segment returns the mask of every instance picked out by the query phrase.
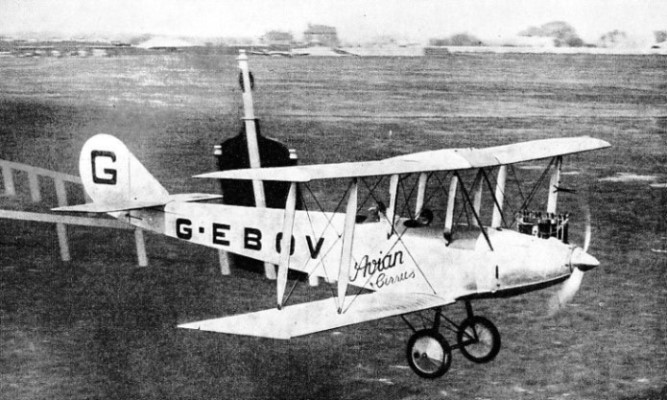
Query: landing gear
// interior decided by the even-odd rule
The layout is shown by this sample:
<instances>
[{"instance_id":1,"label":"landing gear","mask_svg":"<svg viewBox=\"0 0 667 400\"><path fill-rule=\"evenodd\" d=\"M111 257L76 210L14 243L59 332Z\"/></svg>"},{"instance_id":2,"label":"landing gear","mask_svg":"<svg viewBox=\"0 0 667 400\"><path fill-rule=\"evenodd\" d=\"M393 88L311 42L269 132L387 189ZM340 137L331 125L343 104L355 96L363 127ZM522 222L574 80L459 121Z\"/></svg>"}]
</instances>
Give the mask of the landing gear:
<instances>
[{"instance_id":1,"label":"landing gear","mask_svg":"<svg viewBox=\"0 0 667 400\"><path fill-rule=\"evenodd\" d=\"M451 349L445 338L439 332L429 329L424 329L413 334L408 342L407 349L407 356L409 365L416 374L424 378L433 379L443 376L448 370L451 364Z\"/></svg>"},{"instance_id":2,"label":"landing gear","mask_svg":"<svg viewBox=\"0 0 667 400\"><path fill-rule=\"evenodd\" d=\"M420 330L416 330L405 317L401 317L414 332L408 341L406 353L409 365L416 374L423 378L434 379L442 376L450 369L452 357L451 349L459 349L464 356L475 363L485 363L495 359L500 349L501 343L499 331L492 322L483 317L474 315L469 301L465 301L465 305L468 316L459 326L442 314L442 309L436 307L432 327ZM439 331L442 318L447 322L445 328L455 333L457 342L452 347Z\"/></svg>"},{"instance_id":3,"label":"landing gear","mask_svg":"<svg viewBox=\"0 0 667 400\"><path fill-rule=\"evenodd\" d=\"M458 347L463 355L471 361L478 363L485 363L494 359L499 352L501 344L499 332L493 323L484 317L474 316L463 321L459 327L457 334L457 341Z\"/></svg>"}]
</instances>

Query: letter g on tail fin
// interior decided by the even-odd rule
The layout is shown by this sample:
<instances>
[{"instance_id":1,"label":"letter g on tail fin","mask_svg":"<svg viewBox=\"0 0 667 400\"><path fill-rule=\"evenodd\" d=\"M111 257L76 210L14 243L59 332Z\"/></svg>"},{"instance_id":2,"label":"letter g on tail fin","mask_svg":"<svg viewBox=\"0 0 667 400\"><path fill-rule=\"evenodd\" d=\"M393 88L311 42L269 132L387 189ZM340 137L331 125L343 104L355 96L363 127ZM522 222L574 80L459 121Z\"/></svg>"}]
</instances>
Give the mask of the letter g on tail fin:
<instances>
[{"instance_id":1,"label":"letter g on tail fin","mask_svg":"<svg viewBox=\"0 0 667 400\"><path fill-rule=\"evenodd\" d=\"M97 134L89 139L83 146L79 161L79 172L86 192L96 204L113 204L165 202L170 198L166 190L145 168L119 139L107 134Z\"/></svg>"}]
</instances>

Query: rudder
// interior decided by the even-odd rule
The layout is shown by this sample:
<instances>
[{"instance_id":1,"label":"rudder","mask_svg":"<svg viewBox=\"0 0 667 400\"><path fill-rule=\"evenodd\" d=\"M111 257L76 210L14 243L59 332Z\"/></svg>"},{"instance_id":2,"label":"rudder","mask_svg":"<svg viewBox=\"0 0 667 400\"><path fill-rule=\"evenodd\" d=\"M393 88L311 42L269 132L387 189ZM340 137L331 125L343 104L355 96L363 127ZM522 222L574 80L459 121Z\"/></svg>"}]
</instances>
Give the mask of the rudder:
<instances>
[{"instance_id":1,"label":"rudder","mask_svg":"<svg viewBox=\"0 0 667 400\"><path fill-rule=\"evenodd\" d=\"M89 139L84 145L81 152L79 163L79 172L86 192L94 203L109 204L116 204L132 202L156 202L165 201L169 198L169 194L166 190L148 171L120 140L113 136L106 134L97 134Z\"/></svg>"}]
</instances>

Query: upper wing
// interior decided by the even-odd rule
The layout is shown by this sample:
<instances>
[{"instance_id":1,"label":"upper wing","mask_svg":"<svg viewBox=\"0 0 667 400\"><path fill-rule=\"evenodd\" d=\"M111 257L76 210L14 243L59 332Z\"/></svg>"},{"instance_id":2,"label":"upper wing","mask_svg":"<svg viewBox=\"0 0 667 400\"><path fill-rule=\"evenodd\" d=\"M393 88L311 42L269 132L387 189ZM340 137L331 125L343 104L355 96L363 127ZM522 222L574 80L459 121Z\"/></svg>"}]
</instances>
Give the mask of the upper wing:
<instances>
[{"instance_id":1,"label":"upper wing","mask_svg":"<svg viewBox=\"0 0 667 400\"><path fill-rule=\"evenodd\" d=\"M479 149L471 148L467 149L439 150L410 154L391 158L395 160L419 162L450 157L452 151L457 155L467 160L472 168L478 168L517 163L591 151L610 147L609 143L604 140L583 136L582 137L545 139Z\"/></svg>"},{"instance_id":2,"label":"upper wing","mask_svg":"<svg viewBox=\"0 0 667 400\"><path fill-rule=\"evenodd\" d=\"M352 306L346 311L338 315L334 297L323 300L289 306L282 309L269 309L257 312L201 321L179 325L180 328L184 328L232 334L254 336L278 339L288 339L345 326L428 309L454 303L455 299L447 299L429 294L422 294L372 293L358 296L355 300L353 295L346 297L345 303Z\"/></svg>"},{"instance_id":3,"label":"upper wing","mask_svg":"<svg viewBox=\"0 0 667 400\"><path fill-rule=\"evenodd\" d=\"M412 173L436 170L457 170L471 168L471 166L465 159L455 155L445 159L421 161L416 163L411 160L398 160L390 159L375 161L352 162L329 164L320 164L285 167L275 167L231 170L207 173L194 176L198 178L231 179L298 182L307 182L312 180L340 178L363 177Z\"/></svg>"},{"instance_id":4,"label":"upper wing","mask_svg":"<svg viewBox=\"0 0 667 400\"><path fill-rule=\"evenodd\" d=\"M595 150L611 146L608 142L590 137L574 137L539 140L479 149L447 149L417 153L376 161L323 164L283 167L228 170L197 175L200 178L304 182L320 179L362 177L414 173L434 171L457 170L497 166Z\"/></svg>"}]
</instances>

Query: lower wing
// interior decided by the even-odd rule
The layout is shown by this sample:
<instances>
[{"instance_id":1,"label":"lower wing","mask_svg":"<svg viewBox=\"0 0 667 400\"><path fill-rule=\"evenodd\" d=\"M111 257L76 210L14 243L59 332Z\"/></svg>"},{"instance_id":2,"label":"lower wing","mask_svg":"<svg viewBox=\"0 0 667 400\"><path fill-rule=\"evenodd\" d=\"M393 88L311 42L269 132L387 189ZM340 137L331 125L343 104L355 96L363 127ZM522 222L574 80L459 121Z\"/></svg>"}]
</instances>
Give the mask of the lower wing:
<instances>
[{"instance_id":1,"label":"lower wing","mask_svg":"<svg viewBox=\"0 0 667 400\"><path fill-rule=\"evenodd\" d=\"M349 305L347 310L339 314L337 308L336 299L332 298L289 306L280 309L270 309L251 313L206 320L178 325L183 328L215 332L279 339L287 339L360 323L409 313L446 305L454 303L456 299L448 299L431 294L415 293L404 294L394 293L379 293L375 293L346 297L345 304Z\"/></svg>"}]
</instances>

